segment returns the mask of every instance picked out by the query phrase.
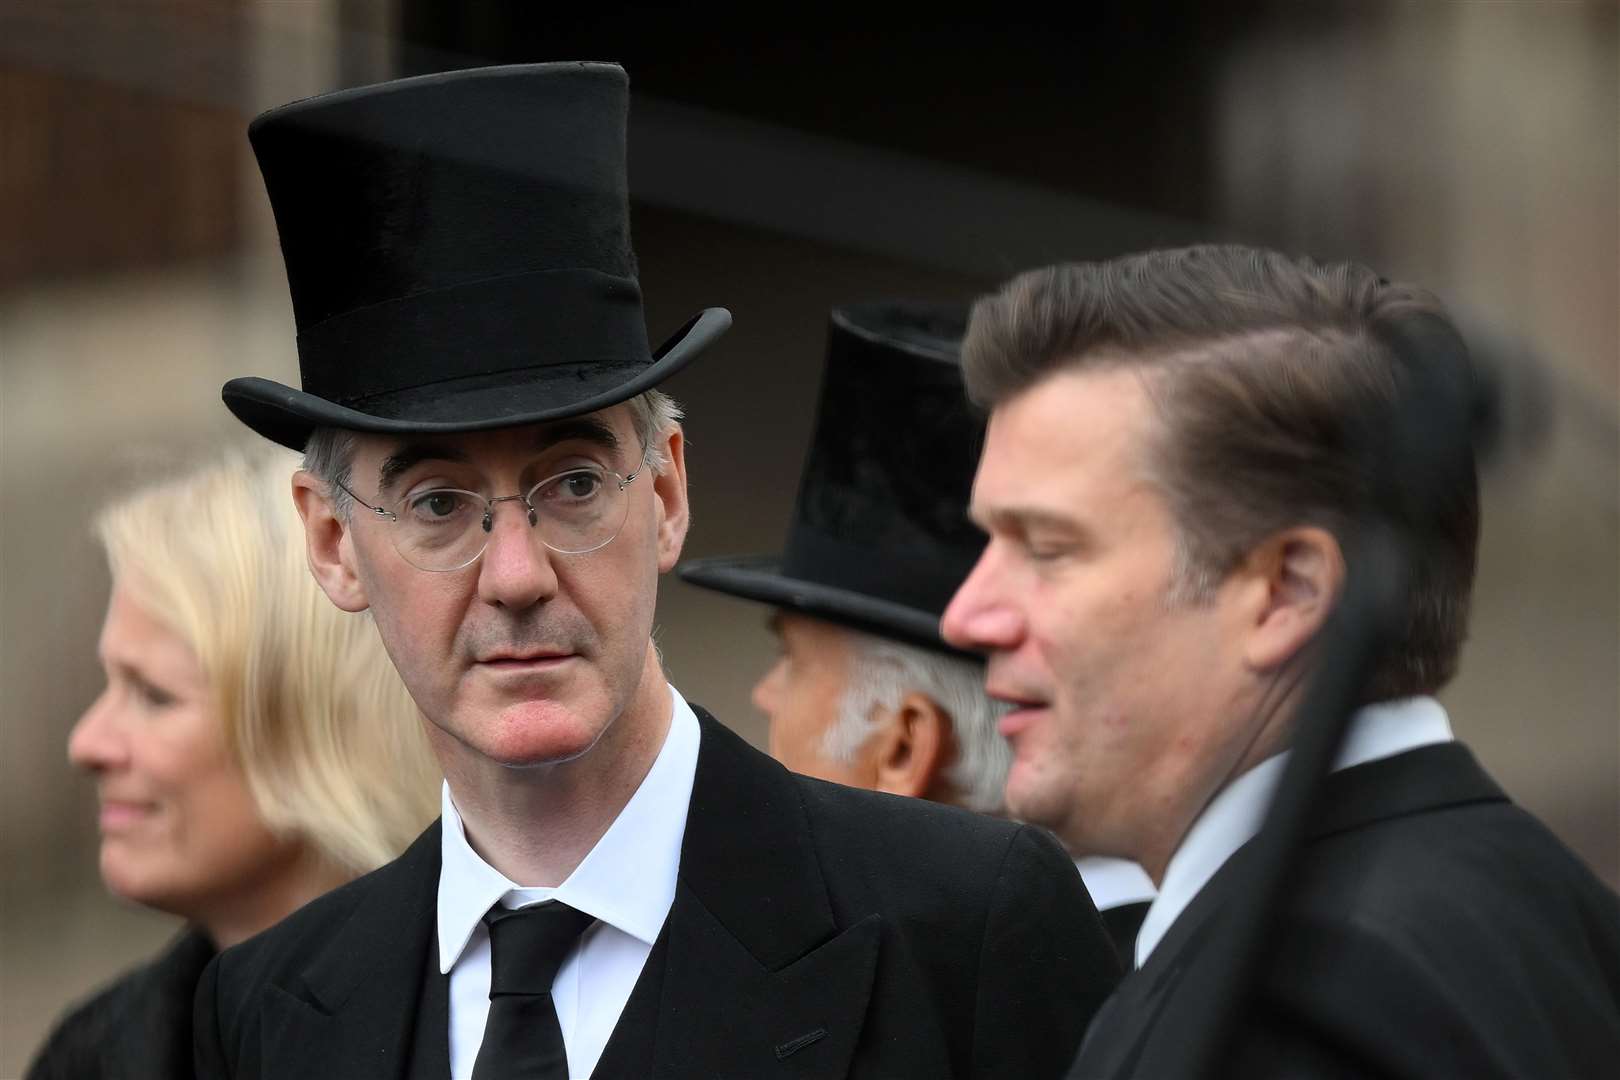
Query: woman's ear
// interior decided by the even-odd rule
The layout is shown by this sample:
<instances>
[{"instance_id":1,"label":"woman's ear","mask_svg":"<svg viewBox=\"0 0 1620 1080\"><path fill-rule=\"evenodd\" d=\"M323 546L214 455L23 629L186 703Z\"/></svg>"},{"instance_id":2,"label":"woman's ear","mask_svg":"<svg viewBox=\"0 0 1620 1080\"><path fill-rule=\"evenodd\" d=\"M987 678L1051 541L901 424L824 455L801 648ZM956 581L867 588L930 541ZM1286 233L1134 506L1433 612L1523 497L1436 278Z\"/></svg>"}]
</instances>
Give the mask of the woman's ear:
<instances>
[{"instance_id":1,"label":"woman's ear","mask_svg":"<svg viewBox=\"0 0 1620 1080\"><path fill-rule=\"evenodd\" d=\"M663 455L666 463L662 472L652 472L652 484L658 506L658 566L661 574L670 571L678 561L689 525L689 514L684 457L684 431L676 424L662 435Z\"/></svg>"},{"instance_id":2,"label":"woman's ear","mask_svg":"<svg viewBox=\"0 0 1620 1080\"><path fill-rule=\"evenodd\" d=\"M313 576L331 601L342 610L352 612L364 611L370 605L356 569L352 532L348 523L334 509L327 495L325 481L305 470L299 470L292 476L292 496L305 530L307 560Z\"/></svg>"},{"instance_id":3,"label":"woman's ear","mask_svg":"<svg viewBox=\"0 0 1620 1080\"><path fill-rule=\"evenodd\" d=\"M1334 535L1316 526L1302 526L1275 533L1255 549L1246 561L1245 574L1256 598L1245 641L1244 660L1256 671L1276 670L1289 662L1316 638L1340 598L1346 575L1342 551Z\"/></svg>"}]
</instances>

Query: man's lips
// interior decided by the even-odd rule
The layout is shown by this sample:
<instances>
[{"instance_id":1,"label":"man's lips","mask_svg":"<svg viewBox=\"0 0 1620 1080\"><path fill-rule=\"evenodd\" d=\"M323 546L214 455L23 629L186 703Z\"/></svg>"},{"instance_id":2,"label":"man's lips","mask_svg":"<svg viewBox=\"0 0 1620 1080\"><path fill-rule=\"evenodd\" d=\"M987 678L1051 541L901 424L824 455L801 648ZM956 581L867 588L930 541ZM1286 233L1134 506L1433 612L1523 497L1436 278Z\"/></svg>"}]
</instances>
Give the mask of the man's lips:
<instances>
[{"instance_id":1,"label":"man's lips","mask_svg":"<svg viewBox=\"0 0 1620 1080\"><path fill-rule=\"evenodd\" d=\"M1008 706L1010 710L998 720L998 730L1005 738L1012 738L1024 730L1037 719L1039 714L1047 708L1049 703L1042 699L1009 690L998 690L992 687L987 689L988 696Z\"/></svg>"},{"instance_id":2,"label":"man's lips","mask_svg":"<svg viewBox=\"0 0 1620 1080\"><path fill-rule=\"evenodd\" d=\"M514 654L493 654L476 660L477 666L494 671L513 671L542 670L560 665L576 655L572 653L548 651L530 653Z\"/></svg>"}]
</instances>

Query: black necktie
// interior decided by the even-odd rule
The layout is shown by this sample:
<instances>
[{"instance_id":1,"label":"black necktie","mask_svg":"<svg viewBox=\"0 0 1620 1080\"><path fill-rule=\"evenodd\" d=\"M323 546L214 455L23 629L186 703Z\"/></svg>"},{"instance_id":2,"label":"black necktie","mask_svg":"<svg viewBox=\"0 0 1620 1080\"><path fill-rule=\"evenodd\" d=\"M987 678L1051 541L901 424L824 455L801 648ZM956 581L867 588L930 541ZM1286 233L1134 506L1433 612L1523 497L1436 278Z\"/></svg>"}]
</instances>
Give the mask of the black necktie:
<instances>
[{"instance_id":1,"label":"black necktie","mask_svg":"<svg viewBox=\"0 0 1620 1080\"><path fill-rule=\"evenodd\" d=\"M595 921L592 917L553 900L533 906L512 910L493 908L485 917L491 940L491 980L489 1013L473 1071L473 1080L569 1080L566 1051L550 990L557 973L585 929Z\"/></svg>"}]
</instances>

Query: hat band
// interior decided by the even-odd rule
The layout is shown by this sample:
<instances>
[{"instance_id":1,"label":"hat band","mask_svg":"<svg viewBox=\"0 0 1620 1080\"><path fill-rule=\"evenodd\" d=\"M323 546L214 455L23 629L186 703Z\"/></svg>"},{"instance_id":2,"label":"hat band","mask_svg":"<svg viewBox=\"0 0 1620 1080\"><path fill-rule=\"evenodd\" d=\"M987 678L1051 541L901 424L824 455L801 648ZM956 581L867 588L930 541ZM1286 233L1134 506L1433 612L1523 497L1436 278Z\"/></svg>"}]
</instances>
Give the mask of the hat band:
<instances>
[{"instance_id":1,"label":"hat band","mask_svg":"<svg viewBox=\"0 0 1620 1080\"><path fill-rule=\"evenodd\" d=\"M650 363L639 288L635 280L584 269L538 271L480 280L391 300L334 316L301 331L297 336L303 391L343 405L373 396L447 381L557 365L630 366Z\"/></svg>"},{"instance_id":2,"label":"hat band","mask_svg":"<svg viewBox=\"0 0 1620 1080\"><path fill-rule=\"evenodd\" d=\"M918 534L911 542L893 542L877 536L857 542L824 533L801 522L795 524L782 557L783 575L850 591L926 612L941 613L977 558L977 552L948 549Z\"/></svg>"}]
</instances>

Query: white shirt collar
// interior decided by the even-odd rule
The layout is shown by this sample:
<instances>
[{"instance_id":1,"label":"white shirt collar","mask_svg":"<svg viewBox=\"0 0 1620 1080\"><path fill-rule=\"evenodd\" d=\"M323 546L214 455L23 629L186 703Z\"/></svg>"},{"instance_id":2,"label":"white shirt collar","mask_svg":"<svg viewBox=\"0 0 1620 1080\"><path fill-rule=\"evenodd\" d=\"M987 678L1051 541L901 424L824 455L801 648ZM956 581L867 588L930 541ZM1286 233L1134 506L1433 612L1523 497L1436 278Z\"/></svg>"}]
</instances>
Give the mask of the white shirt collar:
<instances>
[{"instance_id":1,"label":"white shirt collar","mask_svg":"<svg viewBox=\"0 0 1620 1080\"><path fill-rule=\"evenodd\" d=\"M450 973L485 912L498 902L512 908L555 898L651 946L660 930L674 899L681 847L695 773L701 731L696 716L680 694L670 686L673 705L671 722L663 746L643 781L605 833L565 881L554 888L527 888L517 885L487 863L470 846L447 784L442 789L441 867L437 903L440 972Z\"/></svg>"},{"instance_id":2,"label":"white shirt collar","mask_svg":"<svg viewBox=\"0 0 1620 1080\"><path fill-rule=\"evenodd\" d=\"M1075 860L1075 864L1096 908L1101 911L1140 901L1150 901L1157 895L1151 879L1138 864L1125 859L1101 856L1087 856Z\"/></svg>"},{"instance_id":3,"label":"white shirt collar","mask_svg":"<svg viewBox=\"0 0 1620 1080\"><path fill-rule=\"evenodd\" d=\"M1289 754L1286 750L1259 763L1220 791L1195 821L1169 861L1156 899L1144 918L1135 945L1135 964L1140 969L1183 911L1227 860L1259 831ZM1353 715L1332 770L1336 771L1391 756L1423 746L1453 741L1447 711L1432 697L1415 697L1366 706Z\"/></svg>"}]
</instances>

